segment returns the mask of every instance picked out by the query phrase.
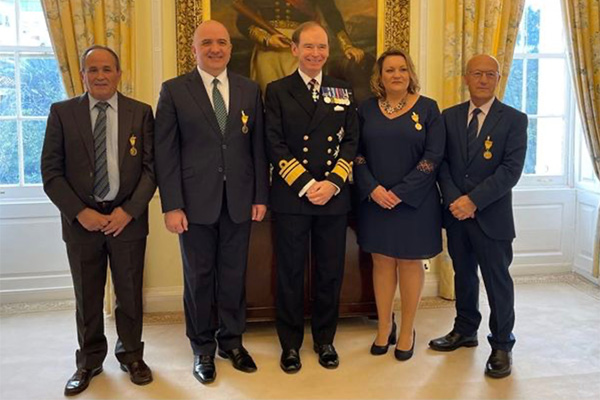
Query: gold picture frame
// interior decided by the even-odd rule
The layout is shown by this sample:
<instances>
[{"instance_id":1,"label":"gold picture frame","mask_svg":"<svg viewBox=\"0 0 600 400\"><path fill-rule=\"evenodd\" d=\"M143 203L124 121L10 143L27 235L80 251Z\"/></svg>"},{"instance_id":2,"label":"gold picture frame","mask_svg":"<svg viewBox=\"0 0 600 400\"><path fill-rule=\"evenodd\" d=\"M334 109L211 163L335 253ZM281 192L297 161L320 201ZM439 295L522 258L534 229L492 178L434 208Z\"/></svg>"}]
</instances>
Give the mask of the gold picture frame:
<instances>
[{"instance_id":1,"label":"gold picture frame","mask_svg":"<svg viewBox=\"0 0 600 400\"><path fill-rule=\"evenodd\" d=\"M409 50L410 38L410 0L377 0L377 53L379 54L387 48L394 47ZM192 70L196 64L191 48L195 28L205 19L210 19L211 0L176 0L176 10L177 70L179 75L183 74Z\"/></svg>"}]
</instances>

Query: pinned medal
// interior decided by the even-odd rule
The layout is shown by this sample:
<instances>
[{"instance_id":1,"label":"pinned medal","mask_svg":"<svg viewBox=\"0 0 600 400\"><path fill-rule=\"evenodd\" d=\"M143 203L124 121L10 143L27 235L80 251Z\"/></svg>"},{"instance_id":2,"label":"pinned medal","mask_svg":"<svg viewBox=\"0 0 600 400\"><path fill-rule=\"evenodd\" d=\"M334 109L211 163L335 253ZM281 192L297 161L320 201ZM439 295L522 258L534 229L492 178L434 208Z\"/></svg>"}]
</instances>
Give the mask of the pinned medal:
<instances>
[{"instance_id":1,"label":"pinned medal","mask_svg":"<svg viewBox=\"0 0 600 400\"><path fill-rule=\"evenodd\" d=\"M131 147L129 151L131 156L136 156L138 152L135 146L137 138L136 136L132 134L129 139L129 144L130 142Z\"/></svg>"},{"instance_id":2,"label":"pinned medal","mask_svg":"<svg viewBox=\"0 0 600 400\"><path fill-rule=\"evenodd\" d=\"M419 116L416 112L412 112L411 118L415 123L415 129L419 131L423 128L419 121Z\"/></svg>"},{"instance_id":3,"label":"pinned medal","mask_svg":"<svg viewBox=\"0 0 600 400\"><path fill-rule=\"evenodd\" d=\"M330 104L331 102L331 98L329 96L325 96L324 98L324 102L327 104Z\"/></svg>"},{"instance_id":4,"label":"pinned medal","mask_svg":"<svg viewBox=\"0 0 600 400\"><path fill-rule=\"evenodd\" d=\"M489 135L484 142L485 150L483 154L483 157L487 160L491 159L493 155L492 154L490 150L491 149L493 145L493 141L489 138L491 137Z\"/></svg>"},{"instance_id":5,"label":"pinned medal","mask_svg":"<svg viewBox=\"0 0 600 400\"><path fill-rule=\"evenodd\" d=\"M241 120L243 125L242 128L242 133L247 134L249 131L249 129L247 125L249 118L249 116L245 114L245 113L242 109L241 114Z\"/></svg>"}]
</instances>

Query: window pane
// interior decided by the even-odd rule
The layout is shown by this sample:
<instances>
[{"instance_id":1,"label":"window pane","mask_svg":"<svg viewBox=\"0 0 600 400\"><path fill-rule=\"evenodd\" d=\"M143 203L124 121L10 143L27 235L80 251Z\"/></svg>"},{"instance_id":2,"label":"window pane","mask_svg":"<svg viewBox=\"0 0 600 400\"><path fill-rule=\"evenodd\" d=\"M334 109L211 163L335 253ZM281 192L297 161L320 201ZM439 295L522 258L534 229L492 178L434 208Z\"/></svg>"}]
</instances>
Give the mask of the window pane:
<instances>
[{"instance_id":1,"label":"window pane","mask_svg":"<svg viewBox=\"0 0 600 400\"><path fill-rule=\"evenodd\" d=\"M23 46L51 46L51 43L40 0L20 0L20 31L19 44Z\"/></svg>"},{"instance_id":2,"label":"window pane","mask_svg":"<svg viewBox=\"0 0 600 400\"><path fill-rule=\"evenodd\" d=\"M22 115L27 116L47 116L52 103L63 99L66 97L59 72L57 62L54 58L46 57L22 57L20 61L21 84L22 96Z\"/></svg>"},{"instance_id":3,"label":"window pane","mask_svg":"<svg viewBox=\"0 0 600 400\"><path fill-rule=\"evenodd\" d=\"M523 65L523 59L514 59L512 63L511 69L509 75L507 86L504 96L504 102L509 105L517 109L522 110Z\"/></svg>"},{"instance_id":4,"label":"window pane","mask_svg":"<svg viewBox=\"0 0 600 400\"><path fill-rule=\"evenodd\" d=\"M565 61L562 59L539 59L537 95L537 115L563 115L566 111L566 105L567 97L566 90L568 77L566 71Z\"/></svg>"},{"instance_id":5,"label":"window pane","mask_svg":"<svg viewBox=\"0 0 600 400\"><path fill-rule=\"evenodd\" d=\"M564 35L564 22L561 9L560 0L537 0L538 8L543 1L543 7L539 24L539 51L542 53L563 53L565 48Z\"/></svg>"},{"instance_id":6,"label":"window pane","mask_svg":"<svg viewBox=\"0 0 600 400\"><path fill-rule=\"evenodd\" d=\"M526 76L526 105L525 109L527 114L531 115L531 114L535 115L538 111L538 99L539 71L539 59L530 59L526 61L527 78Z\"/></svg>"},{"instance_id":7,"label":"window pane","mask_svg":"<svg viewBox=\"0 0 600 400\"><path fill-rule=\"evenodd\" d=\"M0 0L0 45L16 45L16 29L15 6L14 0Z\"/></svg>"},{"instance_id":8,"label":"window pane","mask_svg":"<svg viewBox=\"0 0 600 400\"><path fill-rule=\"evenodd\" d=\"M529 174L544 175L563 175L564 143L565 124L563 118L539 118L535 119L530 119L528 129L528 146L525 167L525 173Z\"/></svg>"},{"instance_id":9,"label":"window pane","mask_svg":"<svg viewBox=\"0 0 600 400\"><path fill-rule=\"evenodd\" d=\"M41 183L42 179L41 178L40 166L41 152L45 133L46 121L44 120L29 120L22 123L23 148L24 154L24 180L26 184L36 184Z\"/></svg>"},{"instance_id":10,"label":"window pane","mask_svg":"<svg viewBox=\"0 0 600 400\"><path fill-rule=\"evenodd\" d=\"M0 120L0 185L7 184L19 184L18 142L16 120Z\"/></svg>"},{"instance_id":11,"label":"window pane","mask_svg":"<svg viewBox=\"0 0 600 400\"><path fill-rule=\"evenodd\" d=\"M13 57L8 57L5 55L0 55L0 116L16 116L16 90L15 75L15 63Z\"/></svg>"},{"instance_id":12,"label":"window pane","mask_svg":"<svg viewBox=\"0 0 600 400\"><path fill-rule=\"evenodd\" d=\"M524 31L524 52L531 53L539 53L540 21L540 5L538 1L534 0L527 0L521 23Z\"/></svg>"}]
</instances>

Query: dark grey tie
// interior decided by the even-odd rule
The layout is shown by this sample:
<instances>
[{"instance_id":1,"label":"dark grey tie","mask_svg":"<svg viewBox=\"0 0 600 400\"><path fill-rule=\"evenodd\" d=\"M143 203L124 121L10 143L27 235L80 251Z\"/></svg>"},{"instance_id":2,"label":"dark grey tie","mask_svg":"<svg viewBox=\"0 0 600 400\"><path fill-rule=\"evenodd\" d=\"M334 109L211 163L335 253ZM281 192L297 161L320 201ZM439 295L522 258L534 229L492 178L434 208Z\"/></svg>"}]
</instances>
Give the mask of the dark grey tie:
<instances>
[{"instance_id":1,"label":"dark grey tie","mask_svg":"<svg viewBox=\"0 0 600 400\"><path fill-rule=\"evenodd\" d=\"M472 113L472 118L468 125L467 130L468 144L467 153L469 159L475 156L477 149L477 142L479 125L478 116L480 112L481 114L481 109L475 108Z\"/></svg>"},{"instance_id":2,"label":"dark grey tie","mask_svg":"<svg viewBox=\"0 0 600 400\"><path fill-rule=\"evenodd\" d=\"M213 104L216 117L222 134L224 134L226 126L227 118L227 111L226 107L225 102L219 89L218 88L219 80L215 77L212 82L213 86L212 92L213 100Z\"/></svg>"},{"instance_id":3,"label":"dark grey tie","mask_svg":"<svg viewBox=\"0 0 600 400\"><path fill-rule=\"evenodd\" d=\"M95 106L98 110L98 114L93 131L95 162L94 189L93 192L96 197L102 199L107 195L110 190L109 180L108 179L107 156L107 145L106 134L107 122L106 111L109 105L107 102L98 102Z\"/></svg>"}]
</instances>

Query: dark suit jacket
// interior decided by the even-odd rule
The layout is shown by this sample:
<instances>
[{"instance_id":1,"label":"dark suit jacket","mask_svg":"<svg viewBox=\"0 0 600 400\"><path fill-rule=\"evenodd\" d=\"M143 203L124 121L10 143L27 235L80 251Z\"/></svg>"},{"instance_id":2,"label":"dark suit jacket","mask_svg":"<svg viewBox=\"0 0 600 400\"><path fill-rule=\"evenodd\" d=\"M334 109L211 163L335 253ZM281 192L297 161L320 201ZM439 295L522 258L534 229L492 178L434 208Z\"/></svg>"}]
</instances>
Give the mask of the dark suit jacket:
<instances>
[{"instance_id":1,"label":"dark suit jacket","mask_svg":"<svg viewBox=\"0 0 600 400\"><path fill-rule=\"evenodd\" d=\"M67 242L86 242L94 240L93 236L78 223L76 215L86 207L97 209L97 205L93 195L94 177L94 156L93 139L88 94L82 96L52 104L48 119L42 154L41 167L44 189L51 200L59 209L62 215L63 239ZM148 235L148 215L147 208L156 188L153 163L153 129L154 121L151 107L118 93L118 142L120 187L113 203L115 207L120 206L134 218L116 238L124 241L140 239ZM138 154L133 157L130 153L132 135L136 136L135 145Z\"/></svg>"},{"instance_id":2,"label":"dark suit jacket","mask_svg":"<svg viewBox=\"0 0 600 400\"><path fill-rule=\"evenodd\" d=\"M239 223L251 219L251 204L268 204L268 167L264 148L263 109L260 91L257 84L246 78L228 71L229 87L229 111L225 134L221 133L214 111L199 72L196 70L163 83L157 108L155 142L156 167L163 212L183 208L189 222L199 224L211 224L217 221L221 210L223 195L223 180L225 175L226 196L229 214L234 222ZM248 116L248 133L243 133L242 111Z\"/></svg>"},{"instance_id":3,"label":"dark suit jacket","mask_svg":"<svg viewBox=\"0 0 600 400\"><path fill-rule=\"evenodd\" d=\"M444 208L444 226L448 228L457 221L448 210L449 205L463 194L467 194L477 207L475 219L487 236L499 240L512 240L515 236L515 232L512 208L512 196L511 191L518 181L523 169L527 144L527 130L528 120L526 114L504 104L496 99L492 105L478 136L478 151L467 160L467 118L469 101L445 110L443 116L447 132L446 153L444 161L441 166L438 180L442 192ZM484 158L484 141L492 140L491 159Z\"/></svg>"},{"instance_id":4,"label":"dark suit jacket","mask_svg":"<svg viewBox=\"0 0 600 400\"><path fill-rule=\"evenodd\" d=\"M322 94L315 106L310 92L298 72L292 74L268 85L266 91L266 135L268 143L268 154L273 167L271 201L271 207L276 212L311 215L327 215L344 214L350 210L350 191L346 184L357 151L359 130L355 103L344 105L324 102ZM329 180L342 190L323 206L313 205L305 196L299 197L298 194L313 177L316 181ZM346 82L323 75L321 88L342 88L352 91Z\"/></svg>"}]
</instances>

